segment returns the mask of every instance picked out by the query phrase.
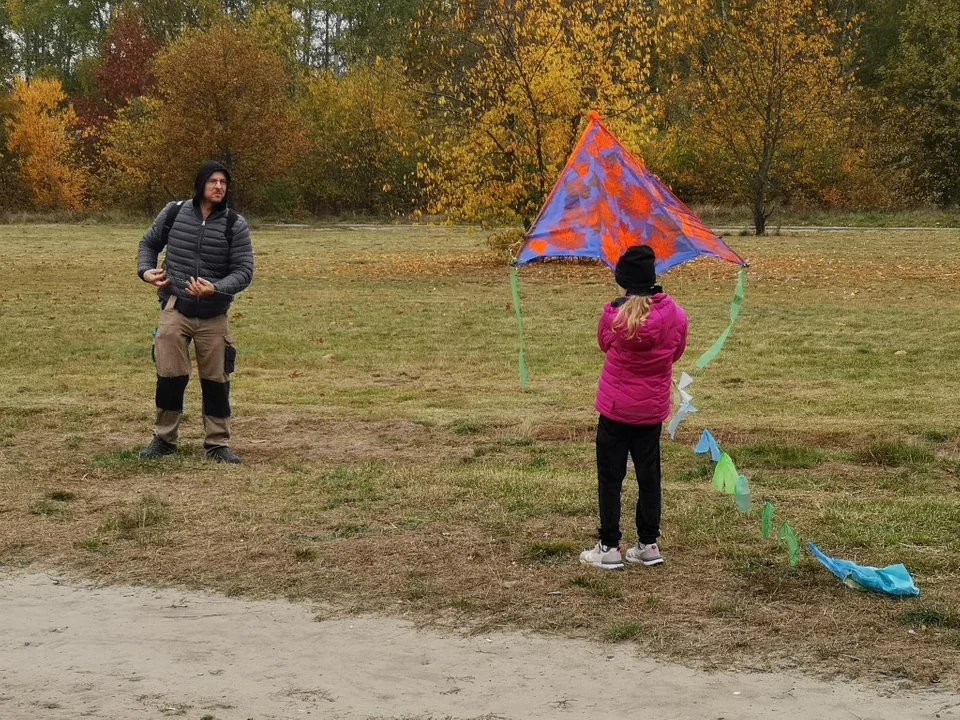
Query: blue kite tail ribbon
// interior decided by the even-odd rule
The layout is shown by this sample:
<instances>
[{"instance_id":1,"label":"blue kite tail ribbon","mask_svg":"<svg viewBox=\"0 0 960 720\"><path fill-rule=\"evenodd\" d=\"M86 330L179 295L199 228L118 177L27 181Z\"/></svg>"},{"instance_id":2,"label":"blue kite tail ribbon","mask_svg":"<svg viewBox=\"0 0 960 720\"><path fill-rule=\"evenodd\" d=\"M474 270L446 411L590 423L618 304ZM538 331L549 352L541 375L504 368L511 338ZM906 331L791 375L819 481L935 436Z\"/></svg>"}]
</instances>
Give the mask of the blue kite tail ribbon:
<instances>
[{"instance_id":1,"label":"blue kite tail ribbon","mask_svg":"<svg viewBox=\"0 0 960 720\"><path fill-rule=\"evenodd\" d=\"M851 561L832 558L826 555L813 543L809 541L808 546L815 558L846 585L855 589L870 590L896 596L916 596L920 594L920 590L903 564L896 564L881 568L859 565Z\"/></svg>"},{"instance_id":2,"label":"blue kite tail ribbon","mask_svg":"<svg viewBox=\"0 0 960 720\"><path fill-rule=\"evenodd\" d=\"M713 462L718 462L721 456L721 451L713 435L708 429L704 429L694 451L697 454L704 454L709 452Z\"/></svg>"}]
</instances>

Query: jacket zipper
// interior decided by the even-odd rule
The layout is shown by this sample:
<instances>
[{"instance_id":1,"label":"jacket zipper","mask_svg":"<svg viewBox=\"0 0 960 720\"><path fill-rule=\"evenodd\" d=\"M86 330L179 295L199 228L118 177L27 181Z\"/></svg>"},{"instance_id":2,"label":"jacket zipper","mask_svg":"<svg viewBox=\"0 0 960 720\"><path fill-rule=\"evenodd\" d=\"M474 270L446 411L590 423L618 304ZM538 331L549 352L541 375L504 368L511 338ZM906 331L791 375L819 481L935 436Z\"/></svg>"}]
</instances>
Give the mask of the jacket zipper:
<instances>
[{"instance_id":1,"label":"jacket zipper","mask_svg":"<svg viewBox=\"0 0 960 720\"><path fill-rule=\"evenodd\" d=\"M199 278L201 262L202 245L205 233L206 225L206 218L202 218L201 231L198 242L196 265L196 271L195 278ZM197 295L196 302L196 316L199 317L200 311L200 304L201 298ZM200 210L202 216L202 209L201 211Z\"/></svg>"}]
</instances>

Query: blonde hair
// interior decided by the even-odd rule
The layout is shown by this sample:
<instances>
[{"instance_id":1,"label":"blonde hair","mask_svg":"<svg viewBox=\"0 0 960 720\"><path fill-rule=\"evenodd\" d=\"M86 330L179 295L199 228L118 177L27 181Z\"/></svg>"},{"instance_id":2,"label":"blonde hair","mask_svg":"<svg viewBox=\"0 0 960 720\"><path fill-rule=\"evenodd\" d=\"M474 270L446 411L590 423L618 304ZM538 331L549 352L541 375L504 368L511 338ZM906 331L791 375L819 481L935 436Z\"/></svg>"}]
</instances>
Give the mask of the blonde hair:
<instances>
[{"instance_id":1,"label":"blonde hair","mask_svg":"<svg viewBox=\"0 0 960 720\"><path fill-rule=\"evenodd\" d=\"M631 295L619 309L617 314L612 323L613 328L618 331L626 328L626 338L630 339L638 336L639 328L643 326L649 317L653 301L652 296L645 296Z\"/></svg>"}]
</instances>

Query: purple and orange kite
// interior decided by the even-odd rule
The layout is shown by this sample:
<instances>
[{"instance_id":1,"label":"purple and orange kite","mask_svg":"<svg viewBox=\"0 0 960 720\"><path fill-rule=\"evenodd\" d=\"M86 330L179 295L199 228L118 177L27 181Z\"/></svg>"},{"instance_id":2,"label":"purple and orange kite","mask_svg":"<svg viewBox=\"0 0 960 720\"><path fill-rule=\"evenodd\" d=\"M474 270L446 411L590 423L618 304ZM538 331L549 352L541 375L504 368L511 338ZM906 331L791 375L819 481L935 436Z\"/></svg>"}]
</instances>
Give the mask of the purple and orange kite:
<instances>
[{"instance_id":1,"label":"purple and orange kite","mask_svg":"<svg viewBox=\"0 0 960 720\"><path fill-rule=\"evenodd\" d=\"M619 141L603 124L597 113L591 113L587 127L527 236L515 260L518 266L542 258L591 258L600 260L612 269L621 255L628 247L639 244L650 245L657 257L656 271L660 273L700 256L711 256L747 267L745 261L713 233L638 160Z\"/></svg>"},{"instance_id":2,"label":"purple and orange kite","mask_svg":"<svg viewBox=\"0 0 960 720\"><path fill-rule=\"evenodd\" d=\"M637 159L619 141L603 124L598 114L591 112L587 127L520 248L511 276L515 310L520 330L520 373L522 386L529 384L524 354L523 323L516 266L546 258L588 258L600 260L613 270L623 251L634 245L648 245L655 251L657 274L701 256L715 257L741 266L740 277L731 307L731 323L713 346L696 361L701 370L717 355L731 332L743 302L746 262L715 234Z\"/></svg>"}]
</instances>

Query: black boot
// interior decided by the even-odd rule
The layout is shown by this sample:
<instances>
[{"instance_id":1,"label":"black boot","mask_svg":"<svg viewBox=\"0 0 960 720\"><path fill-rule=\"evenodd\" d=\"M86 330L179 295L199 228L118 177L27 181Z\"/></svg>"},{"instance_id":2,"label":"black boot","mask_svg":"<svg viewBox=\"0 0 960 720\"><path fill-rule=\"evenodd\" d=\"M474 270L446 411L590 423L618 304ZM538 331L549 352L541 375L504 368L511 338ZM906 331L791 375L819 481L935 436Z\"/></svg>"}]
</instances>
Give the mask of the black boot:
<instances>
[{"instance_id":1,"label":"black boot","mask_svg":"<svg viewBox=\"0 0 960 720\"><path fill-rule=\"evenodd\" d=\"M207 457L220 463L241 464L241 458L228 446L217 446L206 450Z\"/></svg>"},{"instance_id":2,"label":"black boot","mask_svg":"<svg viewBox=\"0 0 960 720\"><path fill-rule=\"evenodd\" d=\"M177 446L162 439L155 435L150 443L139 452L139 458L148 460L151 459L157 459L176 454L177 450Z\"/></svg>"}]
</instances>

